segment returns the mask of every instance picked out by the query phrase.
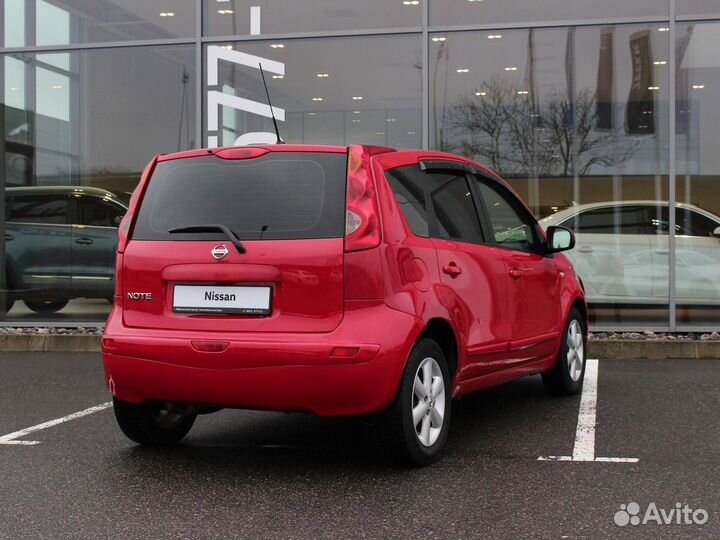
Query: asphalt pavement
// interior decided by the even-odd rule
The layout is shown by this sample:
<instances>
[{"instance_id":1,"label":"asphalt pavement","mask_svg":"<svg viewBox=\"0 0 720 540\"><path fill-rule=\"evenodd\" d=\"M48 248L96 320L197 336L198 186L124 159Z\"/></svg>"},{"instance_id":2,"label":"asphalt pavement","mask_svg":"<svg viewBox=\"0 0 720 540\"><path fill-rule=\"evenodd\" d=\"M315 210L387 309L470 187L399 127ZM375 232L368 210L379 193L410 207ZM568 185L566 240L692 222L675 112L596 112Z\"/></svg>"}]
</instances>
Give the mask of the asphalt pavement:
<instances>
[{"instance_id":1,"label":"asphalt pavement","mask_svg":"<svg viewBox=\"0 0 720 540\"><path fill-rule=\"evenodd\" d=\"M309 415L226 410L200 417L180 447L156 449L137 447L121 435L109 407L2 443L4 436L108 402L99 355L63 353L2 353L0 365L0 539L107 539L408 538L428 540L436 538L590 538L715 539L720 537L720 449L720 361L600 361L594 427L595 456L638 461L538 461L539 456L573 456L581 397L553 398L545 394L539 377L529 377L456 401L448 449L438 463L426 469L390 468L376 454L368 424L361 420L322 419ZM687 504L692 523L674 523ZM662 512L673 524L660 523Z\"/></svg>"}]
</instances>

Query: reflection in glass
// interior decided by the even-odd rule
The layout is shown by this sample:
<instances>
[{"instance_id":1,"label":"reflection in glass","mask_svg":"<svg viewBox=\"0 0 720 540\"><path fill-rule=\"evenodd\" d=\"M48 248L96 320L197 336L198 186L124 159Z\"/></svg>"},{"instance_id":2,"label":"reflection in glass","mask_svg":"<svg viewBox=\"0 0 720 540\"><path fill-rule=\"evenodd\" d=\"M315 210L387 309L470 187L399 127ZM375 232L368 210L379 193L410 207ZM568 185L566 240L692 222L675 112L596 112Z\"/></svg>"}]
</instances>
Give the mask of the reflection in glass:
<instances>
[{"instance_id":1,"label":"reflection in glass","mask_svg":"<svg viewBox=\"0 0 720 540\"><path fill-rule=\"evenodd\" d=\"M720 225L720 197L717 192L720 179L720 155L718 148L720 117L717 106L720 95L720 61L715 53L719 44L720 23L678 23L675 50L677 66L676 89L676 195L678 203L675 226L676 262L675 282L677 294L677 320L679 325L716 325L720 314L720 236L717 230Z\"/></svg>"},{"instance_id":2,"label":"reflection in glass","mask_svg":"<svg viewBox=\"0 0 720 540\"><path fill-rule=\"evenodd\" d=\"M348 144L359 143L407 148L419 147L421 143L421 43L418 35L324 40L291 40L279 47L277 42L246 42L223 46L210 44L206 48L206 60L211 71L217 69L217 81L212 81L205 95L207 111L207 142L211 147L257 141L258 134L269 133L270 140L274 140L272 123L258 66L262 62L282 136L288 142L323 144ZM255 140L247 139L248 134L254 134Z\"/></svg>"},{"instance_id":3,"label":"reflection in glass","mask_svg":"<svg viewBox=\"0 0 720 540\"><path fill-rule=\"evenodd\" d=\"M505 31L499 40L495 31L431 35L431 144L438 149L467 155L491 167L507 179L538 217L547 217L542 226L563 225L577 231L577 247L566 254L574 263L586 287L593 322L613 321L631 315L649 323L666 324L669 287L652 277L668 270L667 258L655 257L650 265L628 263L628 255L650 247L649 217L668 199L668 175L667 112L661 105L667 102L667 34L656 27L619 26ZM648 201L628 206L634 201Z\"/></svg>"},{"instance_id":4,"label":"reflection in glass","mask_svg":"<svg viewBox=\"0 0 720 540\"><path fill-rule=\"evenodd\" d=\"M156 153L189 149L195 146L194 93L195 89L193 46L125 48L54 53L5 55L3 59L4 101L3 123L5 167L5 253L0 265L5 271L3 290L10 292L0 299L9 320L103 320L110 309L114 287L114 259L119 221L127 210L126 202L148 160Z\"/></svg>"},{"instance_id":5,"label":"reflection in glass","mask_svg":"<svg viewBox=\"0 0 720 540\"><path fill-rule=\"evenodd\" d=\"M410 2L398 0L364 0L360 2L353 0L234 0L220 3L216 0L202 0L204 11L204 35L221 36L273 34L402 27L420 27L423 8L420 2Z\"/></svg>"}]
</instances>

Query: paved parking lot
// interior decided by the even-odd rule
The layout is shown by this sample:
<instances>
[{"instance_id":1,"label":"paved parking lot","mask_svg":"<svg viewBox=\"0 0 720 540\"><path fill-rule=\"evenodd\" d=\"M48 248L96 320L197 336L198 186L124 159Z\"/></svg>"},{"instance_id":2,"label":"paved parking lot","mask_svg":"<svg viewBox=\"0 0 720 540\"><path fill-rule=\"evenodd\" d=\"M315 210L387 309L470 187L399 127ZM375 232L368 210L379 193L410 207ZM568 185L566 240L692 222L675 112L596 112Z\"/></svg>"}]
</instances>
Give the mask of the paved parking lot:
<instances>
[{"instance_id":1,"label":"paved parking lot","mask_svg":"<svg viewBox=\"0 0 720 540\"><path fill-rule=\"evenodd\" d=\"M559 399L546 396L538 376L524 379L474 395L457 403L448 449L440 462L428 469L398 469L385 466L375 457L368 426L361 421L321 419L310 415L230 411L200 417L181 447L166 449L136 448L118 431L110 408L18 436L9 435L107 402L99 355L48 353L0 354L0 539L45 538L186 538L190 539L279 538L712 538L720 538L720 450L720 361L599 361L596 413L587 396ZM638 458L638 462L542 461L539 457L575 455L579 419L593 424L581 436L587 444L593 434L595 457ZM663 514L674 523L676 503L706 512L706 524L660 524L655 520L621 526L614 524L645 518L653 502L660 520Z\"/></svg>"}]
</instances>

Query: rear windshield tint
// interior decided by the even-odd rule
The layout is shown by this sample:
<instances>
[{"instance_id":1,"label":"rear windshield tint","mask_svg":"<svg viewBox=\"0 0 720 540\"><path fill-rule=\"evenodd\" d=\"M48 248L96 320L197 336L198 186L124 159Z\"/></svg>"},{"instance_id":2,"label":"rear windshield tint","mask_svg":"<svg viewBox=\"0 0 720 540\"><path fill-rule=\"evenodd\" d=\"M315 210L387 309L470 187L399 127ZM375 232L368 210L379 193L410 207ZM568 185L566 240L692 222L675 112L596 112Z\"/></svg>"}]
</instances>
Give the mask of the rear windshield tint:
<instances>
[{"instance_id":1,"label":"rear windshield tint","mask_svg":"<svg viewBox=\"0 0 720 540\"><path fill-rule=\"evenodd\" d=\"M225 240L223 233L167 233L174 228L197 225L220 224L227 226L241 239L309 239L342 237L344 233L346 170L346 154L314 153L271 153L263 157L250 160L226 160L215 157L181 159L158 163L142 202L133 236L136 240Z\"/></svg>"}]
</instances>

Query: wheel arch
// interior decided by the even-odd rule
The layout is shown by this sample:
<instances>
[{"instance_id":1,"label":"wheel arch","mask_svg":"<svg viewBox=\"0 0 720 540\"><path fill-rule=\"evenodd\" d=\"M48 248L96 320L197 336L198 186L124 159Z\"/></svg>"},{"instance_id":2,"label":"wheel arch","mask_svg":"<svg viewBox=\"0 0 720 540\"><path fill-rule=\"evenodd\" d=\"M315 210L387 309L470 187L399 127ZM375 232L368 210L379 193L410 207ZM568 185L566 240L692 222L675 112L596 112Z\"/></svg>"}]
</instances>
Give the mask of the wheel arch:
<instances>
[{"instance_id":1,"label":"wheel arch","mask_svg":"<svg viewBox=\"0 0 720 540\"><path fill-rule=\"evenodd\" d=\"M450 378L453 379L458 367L458 341L454 330L452 326L446 319L438 318L430 319L416 341L419 341L424 338L430 338L437 342L441 348L448 362L448 368L450 372Z\"/></svg>"}]
</instances>

